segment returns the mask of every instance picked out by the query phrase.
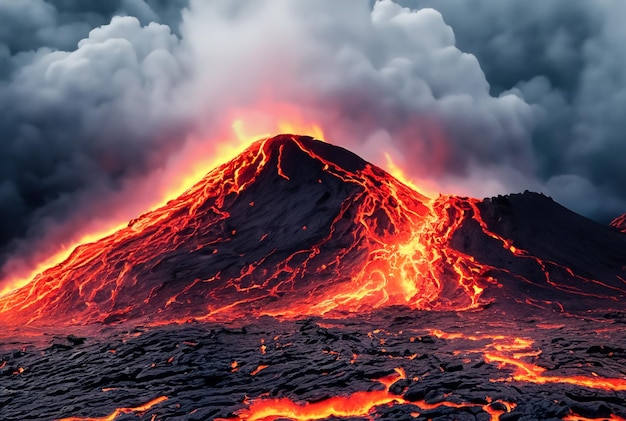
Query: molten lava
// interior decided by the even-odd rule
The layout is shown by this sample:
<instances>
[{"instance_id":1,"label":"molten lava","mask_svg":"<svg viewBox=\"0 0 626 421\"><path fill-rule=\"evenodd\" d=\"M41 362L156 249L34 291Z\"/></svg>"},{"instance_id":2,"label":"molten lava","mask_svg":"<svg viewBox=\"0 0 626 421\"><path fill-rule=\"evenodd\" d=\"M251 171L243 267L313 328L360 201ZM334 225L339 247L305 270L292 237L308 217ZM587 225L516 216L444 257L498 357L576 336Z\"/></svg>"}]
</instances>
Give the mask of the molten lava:
<instances>
[{"instance_id":1,"label":"molten lava","mask_svg":"<svg viewBox=\"0 0 626 421\"><path fill-rule=\"evenodd\" d=\"M515 381L539 384L553 383L568 384L596 389L615 391L626 391L626 378L607 378L598 376L568 375L546 375L547 369L536 364L523 361L522 358L535 357L541 354L541 351L532 349L533 339L513 337L503 335L473 335L462 333L454 333L444 332L435 329L429 332L434 336L450 340L461 339L472 341L486 341L487 345L482 349L484 361L488 363L497 363L500 368L514 368L511 378L497 379L503 381L515 380Z\"/></svg>"},{"instance_id":2,"label":"molten lava","mask_svg":"<svg viewBox=\"0 0 626 421\"><path fill-rule=\"evenodd\" d=\"M0 321L6 324L115 322L141 317L156 324L192 318L203 320L232 320L240 317L326 315L367 311L385 306L402 305L412 309L455 310L476 309L500 297L534 306L563 308L562 300L552 301L555 291L579 304L585 298L616 302L626 296L626 280L602 268L602 280L572 268L559 256L539 256L501 232L508 226L499 223L488 201L447 196L430 199L348 151L308 137L284 135L258 141L234 159L218 167L176 199L131 221L126 227L98 241L77 247L65 261L39 274L31 283L0 299ZM620 233L610 241L626 244Z\"/></svg>"},{"instance_id":3,"label":"molten lava","mask_svg":"<svg viewBox=\"0 0 626 421\"><path fill-rule=\"evenodd\" d=\"M400 404L411 405L422 411L438 408L443 406L452 408L479 407L490 415L490 421L498 421L501 414L508 412L515 408L515 404L499 401L506 409L502 410L497 410L488 405L482 405L470 403L460 403L445 401L434 403L428 403L424 401L410 402L390 392L390 387L398 380L406 379L406 374L403 368L397 367L394 374L375 380L385 386L385 390L358 391L345 396L337 396L312 403L308 402L298 403L288 398L279 398L275 399L261 398L255 400L247 407L236 412L236 417L224 419L219 419L215 421L235 421L239 420L252 421L272 421L280 419L287 419L295 421L309 421L325 419L332 417L365 417L375 412L377 407ZM413 417L419 416L419 412L412 412Z\"/></svg>"},{"instance_id":4,"label":"molten lava","mask_svg":"<svg viewBox=\"0 0 626 421\"><path fill-rule=\"evenodd\" d=\"M68 322L112 321L134 316L153 314L155 320L190 316L209 319L230 318L236 313L283 315L324 314L334 310L355 311L387 305L402 304L415 308L462 309L477 307L482 289L475 277L478 268L453 249L441 247L454 230L453 211L418 194L384 172L346 151L308 138L287 135L259 141L236 158L210 172L204 179L175 200L130 222L127 227L97 242L78 247L67 260L37 276L32 283L0 300L0 318L18 323L64 318Z\"/></svg>"},{"instance_id":5,"label":"molten lava","mask_svg":"<svg viewBox=\"0 0 626 421\"><path fill-rule=\"evenodd\" d=\"M56 421L112 421L119 417L119 416L123 414L144 413L149 410L154 406L169 399L165 396L160 396L146 403L136 407L128 408L119 408L115 409L112 413L106 416L100 417L72 417L59 419Z\"/></svg>"}]
</instances>

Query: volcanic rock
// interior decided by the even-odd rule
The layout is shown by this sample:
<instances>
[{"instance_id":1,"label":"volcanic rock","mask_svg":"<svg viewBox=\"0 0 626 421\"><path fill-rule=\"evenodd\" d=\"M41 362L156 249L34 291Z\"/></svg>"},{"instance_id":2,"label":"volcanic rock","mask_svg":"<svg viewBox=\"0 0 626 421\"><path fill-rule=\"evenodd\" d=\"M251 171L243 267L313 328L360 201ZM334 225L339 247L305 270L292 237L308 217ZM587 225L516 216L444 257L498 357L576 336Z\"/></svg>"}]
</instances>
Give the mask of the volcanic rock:
<instances>
[{"instance_id":1,"label":"volcanic rock","mask_svg":"<svg viewBox=\"0 0 626 421\"><path fill-rule=\"evenodd\" d=\"M528 192L482 200L450 196L428 199L348 151L307 137L283 135L257 142L232 161L217 168L179 198L130 222L127 228L97 242L78 247L68 260L36 277L31 284L0 299L0 416L2 420L158 419L211 420L271 419L490 420L626 419L626 359L625 344L626 236L612 227L602 226L570 211L545 196Z\"/></svg>"},{"instance_id":2,"label":"volcanic rock","mask_svg":"<svg viewBox=\"0 0 626 421\"><path fill-rule=\"evenodd\" d=\"M48 420L69 417L123 419L220 419L245 420L251 403L280 399L284 410L287 400L303 405L331 406L332 398L381 393L385 387L376 379L394 374L400 367L407 376L390 385L389 390L398 402L394 405L381 405L354 417L336 417L331 419L425 420L438 418L444 420L467 419L496 420L495 411L501 419L562 419L573 413L580 417L606 419L626 416L626 382L623 378L626 360L624 355L596 354L606 367L604 373L589 364L588 350L595 342L614 349L626 340L623 329L613 322L561 317L562 326L524 328L526 319L509 318L505 321L491 309L478 312L414 312L393 330L384 329L390 315L402 311L397 307L341 320L307 319L303 322L260 319L240 327L209 323L191 323L135 329L127 325L86 334L86 341L69 350L36 347L23 343L23 352L0 348L0 364L4 364L0 400L3 420ZM559 361L559 367L548 368L534 381L514 380L515 366L484 362L484 352L529 354L516 360L547 368L551 361ZM542 309L534 315L540 327L555 322L555 314ZM137 408L160 397L150 408L129 411L127 416L109 417L121 408ZM406 347L428 358L399 357ZM463 371L441 372L441 366L463 365ZM554 343L548 340L556 331L565 340ZM276 419L295 419L278 410ZM613 386L601 386L606 379L613 379ZM414 340L419 336L433 338L425 342ZM377 350L376 355L364 352L372 347ZM515 338L529 341L515 343Z\"/></svg>"},{"instance_id":3,"label":"volcanic rock","mask_svg":"<svg viewBox=\"0 0 626 421\"><path fill-rule=\"evenodd\" d=\"M512 301L559 310L586 310L603 301L606 310L613 310L625 299L626 237L569 211L545 196L530 193L480 200L443 196L432 201L405 186L383 171L342 148L306 137L283 135L257 142L238 157L210 172L202 181L175 200L130 222L127 228L96 242L78 247L66 261L36 277L31 284L0 299L0 319L8 324L54 322L68 323L115 322L139 318L154 321L185 320L191 317L208 320L225 320L241 316L323 314L340 311L367 311L381 306L406 305L411 309L460 310L478 308L492 302L506 306Z\"/></svg>"}]
</instances>

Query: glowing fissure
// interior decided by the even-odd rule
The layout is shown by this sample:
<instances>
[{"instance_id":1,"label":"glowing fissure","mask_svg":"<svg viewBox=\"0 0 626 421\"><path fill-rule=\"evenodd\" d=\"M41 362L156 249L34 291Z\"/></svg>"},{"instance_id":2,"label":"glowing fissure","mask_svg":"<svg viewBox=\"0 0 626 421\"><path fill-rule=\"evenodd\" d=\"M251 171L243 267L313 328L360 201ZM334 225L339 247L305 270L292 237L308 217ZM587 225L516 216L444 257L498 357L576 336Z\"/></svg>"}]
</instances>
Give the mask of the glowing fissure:
<instances>
[{"instance_id":1,"label":"glowing fissure","mask_svg":"<svg viewBox=\"0 0 626 421\"><path fill-rule=\"evenodd\" d=\"M218 419L214 421L235 421L239 420L252 421L273 421L279 419L289 419L295 421L310 421L324 419L331 417L363 417L371 415L375 412L377 407L388 405L389 406L399 404L413 405L423 411L435 409L443 406L453 408L480 407L490 415L491 421L498 421L502 413L509 412L514 408L516 404L500 401L496 401L504 405L506 411L495 410L489 404L484 405L469 403L458 403L447 401L428 403L424 401L412 402L390 392L390 388L396 381L407 378L403 368L397 367L394 374L375 380L385 386L385 390L363 391L358 391L346 396L336 396L313 403L307 402L299 403L288 398L261 398L253 400L247 407L236 412L236 417L230 418ZM413 416L418 416L417 411Z\"/></svg>"},{"instance_id":2,"label":"glowing fissure","mask_svg":"<svg viewBox=\"0 0 626 421\"><path fill-rule=\"evenodd\" d=\"M626 418L621 417L614 414L612 414L608 417L602 417L594 418L584 417L572 412L568 415L561 419L567 421L626 421Z\"/></svg>"},{"instance_id":3,"label":"glowing fissure","mask_svg":"<svg viewBox=\"0 0 626 421\"><path fill-rule=\"evenodd\" d=\"M113 421L120 416L124 414L143 413L149 410L156 405L165 401L168 399L166 396L160 396L142 405L136 407L128 408L119 408L115 409L112 413L106 416L100 417L71 417L58 419L57 421Z\"/></svg>"},{"instance_id":4,"label":"glowing fissure","mask_svg":"<svg viewBox=\"0 0 626 421\"><path fill-rule=\"evenodd\" d=\"M504 335L473 335L461 333L451 333L438 330L430 330L431 334L440 338L451 340L462 339L473 341L490 341L482 348L478 349L483 355L485 362L498 364L499 368L513 368L513 372L510 378L496 379L500 381L507 381L511 379L516 381L540 384L553 383L568 384L596 389L619 391L626 391L626 378L608 378L597 376L592 377L579 375L563 376L547 374L545 368L535 364L523 361L522 358L529 357L537 357L542 351L532 349L533 339L513 337Z\"/></svg>"},{"instance_id":5,"label":"glowing fissure","mask_svg":"<svg viewBox=\"0 0 626 421\"><path fill-rule=\"evenodd\" d=\"M273 103L264 105L266 109L271 109L275 115L280 115L282 119L267 121L260 121L254 110L241 110L233 111L234 118L230 128L232 132L218 133L212 141L203 140L192 142L175 161L172 168L168 171L155 189L150 183L150 191L155 191L144 204L143 213L148 209L154 210L164 206L170 201L178 197L196 184L205 176L208 171L235 157L257 140L263 138L268 138L274 133L306 133L318 139L324 139L324 133L320 126L306 121L300 115L300 110L284 104ZM89 231L80 231L80 227L76 227L77 234L74 238L59 245L57 240L51 238L45 241L49 244L44 247L36 264L31 267L23 268L16 273L11 270L9 277L1 280L0 297L22 287L46 270L67 260L73 251L79 246L97 241L116 233L127 225L127 221L104 214L100 216L101 221L89 225Z\"/></svg>"},{"instance_id":6,"label":"glowing fissure","mask_svg":"<svg viewBox=\"0 0 626 421\"><path fill-rule=\"evenodd\" d=\"M626 378L613 378L593 377L576 375L572 376L558 376L545 374L546 369L540 366L531 363L527 363L505 355L489 353L485 353L484 358L487 363L496 362L502 367L514 367L512 378L517 381L534 383L538 384L555 383L569 384L597 389L620 391L626 390Z\"/></svg>"}]
</instances>

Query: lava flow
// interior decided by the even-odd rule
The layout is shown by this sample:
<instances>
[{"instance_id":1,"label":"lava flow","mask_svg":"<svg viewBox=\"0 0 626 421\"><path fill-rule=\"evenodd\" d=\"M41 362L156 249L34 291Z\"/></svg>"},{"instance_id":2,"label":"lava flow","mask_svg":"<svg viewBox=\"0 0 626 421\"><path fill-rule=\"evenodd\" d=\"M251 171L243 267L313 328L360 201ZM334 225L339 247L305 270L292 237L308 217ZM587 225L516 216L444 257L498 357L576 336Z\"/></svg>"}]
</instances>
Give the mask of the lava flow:
<instances>
[{"instance_id":1,"label":"lava flow","mask_svg":"<svg viewBox=\"0 0 626 421\"><path fill-rule=\"evenodd\" d=\"M431 335L450 340L463 339L471 341L487 341L487 345L481 350L485 363L497 363L500 368L514 368L513 373L510 378L497 379L493 381L514 381L541 384L553 383L568 384L590 388L612 391L626 391L626 378L607 378L596 375L592 376L574 375L554 375L546 374L547 369L536 364L523 361L522 358L535 357L541 354L541 350L532 349L533 340L528 338L521 338L502 335L473 335L461 333L452 333L444 332L435 329L430 331Z\"/></svg>"},{"instance_id":2,"label":"lava flow","mask_svg":"<svg viewBox=\"0 0 626 421\"><path fill-rule=\"evenodd\" d=\"M119 417L119 416L123 414L144 413L149 410L156 405L165 401L168 399L166 396L161 396L141 405L136 407L128 408L119 408L115 409L112 413L106 416L102 417L85 417L87 418L79 417L71 417L59 419L56 421L112 421Z\"/></svg>"},{"instance_id":3,"label":"lava flow","mask_svg":"<svg viewBox=\"0 0 626 421\"><path fill-rule=\"evenodd\" d=\"M603 227L565 209L544 195L527 193L481 200L450 196L428 198L395 177L346 150L305 136L282 135L257 141L232 160L216 168L177 198L129 222L125 227L100 240L77 247L65 261L37 275L28 285L0 298L0 322L7 338L16 333L30 342L24 326L49 347L23 346L0 355L0 373L6 393L0 394L3 419L113 420L126 414L144 419L320 420L332 417L366 417L374 419L518 419L530 413L537 419L622 419L626 352L622 346L626 284L626 235L613 227ZM150 390L162 396L141 406L128 407L128 394ZM14 338L0 343L11 348L18 341ZM98 324L124 323L104 327L94 336ZM69 416L110 414L97 418ZM42 401L50 409L28 403Z\"/></svg>"},{"instance_id":4,"label":"lava flow","mask_svg":"<svg viewBox=\"0 0 626 421\"><path fill-rule=\"evenodd\" d=\"M265 398L255 400L246 408L237 411L236 417L218 419L214 421L272 421L280 419L287 419L295 421L309 421L326 419L330 417L366 417L376 412L377 407L386 406L392 406L398 404L411 405L414 409L411 417L419 417L420 411L436 409L440 407L461 408L479 407L489 415L491 421L499 420L501 414L512 411L516 404L498 401L505 409L501 410L496 409L489 403L483 405L471 403L460 403L448 401L443 401L435 403L428 403L422 400L411 402L404 399L400 396L390 392L390 388L396 381L406 379L406 374L403 368L395 368L395 373L375 380L385 386L385 390L361 391L355 392L346 396L337 396L311 403L307 402L298 403L288 398L269 399Z\"/></svg>"},{"instance_id":5,"label":"lava flow","mask_svg":"<svg viewBox=\"0 0 626 421\"><path fill-rule=\"evenodd\" d=\"M66 322L114 321L149 314L156 320L191 317L210 319L231 318L236 314L293 316L307 314L324 314L334 310L355 311L397 304L424 309L465 309L477 307L483 288L475 275L482 269L453 249L445 246L457 225L456 212L413 191L389 175L345 150L304 137L286 135L259 141L235 159L219 167L177 199L130 222L127 227L99 241L78 247L65 262L38 275L33 282L0 300L0 318L6 322L21 323L64 318Z\"/></svg>"},{"instance_id":6,"label":"lava flow","mask_svg":"<svg viewBox=\"0 0 626 421\"><path fill-rule=\"evenodd\" d=\"M282 135L257 141L236 158L212 170L200 182L164 206L132 220L128 226L96 242L77 247L66 261L41 273L29 284L0 299L0 321L5 324L114 322L142 318L155 324L192 318L200 320L233 320L243 315L253 318L263 315L294 317L362 312L386 306L402 305L411 309L454 310L476 309L493 302L518 302L565 311L568 303L585 307L590 299L615 304L626 297L623 255L597 259L584 249L567 250L583 242L570 241L562 247L570 256L589 255L574 260L551 248L531 250L528 238L518 235L515 210L495 211L521 199L514 196L483 201L449 196L428 199L382 170L346 150L304 136ZM515 208L523 210L529 205L555 217L556 235L571 236L561 221L572 218L546 197L522 194L522 203ZM611 230L594 247L595 253L626 247L625 237ZM580 224L579 235L585 235L585 224ZM586 259L594 258L591 264L579 267Z\"/></svg>"},{"instance_id":7,"label":"lava flow","mask_svg":"<svg viewBox=\"0 0 626 421\"><path fill-rule=\"evenodd\" d=\"M385 386L385 390L364 391L356 392L348 396L338 396L312 403L299 404L287 398L269 399L257 399L248 408L238 411L237 418L219 419L215 421L233 421L237 420L256 421L263 420L270 421L283 418L299 421L316 420L323 419L333 416L339 417L358 416L367 416L374 408L378 406L405 402L402 398L389 392L389 387L396 381L407 377L403 369L397 368L395 373L377 380Z\"/></svg>"},{"instance_id":8,"label":"lava flow","mask_svg":"<svg viewBox=\"0 0 626 421\"><path fill-rule=\"evenodd\" d=\"M623 214L613 220L610 225L625 233L626 233L626 214Z\"/></svg>"}]
</instances>

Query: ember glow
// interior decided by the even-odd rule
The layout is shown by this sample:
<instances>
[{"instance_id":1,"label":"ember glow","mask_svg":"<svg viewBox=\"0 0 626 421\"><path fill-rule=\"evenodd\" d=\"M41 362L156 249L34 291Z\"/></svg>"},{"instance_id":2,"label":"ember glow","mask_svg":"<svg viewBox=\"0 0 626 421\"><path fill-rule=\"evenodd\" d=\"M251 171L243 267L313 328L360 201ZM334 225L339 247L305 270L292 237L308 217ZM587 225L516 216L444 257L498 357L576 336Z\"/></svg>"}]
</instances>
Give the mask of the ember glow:
<instances>
[{"instance_id":1,"label":"ember glow","mask_svg":"<svg viewBox=\"0 0 626 421\"><path fill-rule=\"evenodd\" d=\"M106 416L100 417L71 417L58 419L57 421L113 421L121 415L126 414L131 414L144 413L149 410L156 405L157 405L169 399L165 396L161 396L141 405L136 407L128 408L119 408L114 411L110 414Z\"/></svg>"},{"instance_id":2,"label":"ember glow","mask_svg":"<svg viewBox=\"0 0 626 421\"><path fill-rule=\"evenodd\" d=\"M217 254L223 242L238 235L236 227L220 232L231 217L230 207L236 204L267 177L280 177L281 183L298 184L289 178L297 174L298 159L318 171L317 185L324 189L327 183L346 185L350 190L322 237L306 248L287 255L269 271L262 263L272 258L273 251L244 266L237 276L229 278L219 271L204 279L196 279L179 292L165 300L165 308L182 302L184 296L196 285L209 283L224 285L211 291L207 313L189 315L206 320L232 318L239 308L259 307L256 303L271 300L274 304L260 307L252 314L291 317L305 315L323 315L333 311L355 312L391 305L406 305L412 309L462 310L481 306L480 297L486 285L481 276L486 269L472 258L446 245L463 220L462 216L470 212L476 219L480 215L471 201L463 202L450 198L433 200L421 195L381 170L354 157L357 168L346 169L324 156L313 141L292 135L258 141L235 159L209 172L202 181L187 190L177 199L130 222L128 226L99 241L78 247L66 261L36 277L32 283L1 300L0 317L16 320L17 313L28 314L26 322L33 322L47 314L65 309L74 315L72 321L101 321L122 318L138 309L134 304L117 301L120 290L138 283L137 269L149 263L155 248L166 255L182 246ZM303 277L311 287L312 281L325 280L325 289L317 292L298 285ZM60 301L59 291L72 288L75 302ZM338 240L346 245L330 254L320 252ZM199 238L198 229L210 226L214 233L210 239ZM222 288L236 293L229 299L215 295ZM145 305L152 299L156 285L141 297ZM285 294L291 299L278 302L273 298ZM261 244L271 231L259 235ZM246 202L248 208L255 208L254 200ZM335 239L336 232L344 232L342 239ZM303 222L301 230L306 232L307 226Z\"/></svg>"},{"instance_id":3,"label":"ember glow","mask_svg":"<svg viewBox=\"0 0 626 421\"><path fill-rule=\"evenodd\" d=\"M593 6L561 0L550 6L499 5L479 0L464 8L450 0L302 0L294 3L281 0L125 0L90 6L47 0L0 3L0 45L0 120L0 418L4 421L102 421L183 419L193 421L453 420L492 421L539 420L626 421L626 222L624 190L623 141L624 78L622 4L608 0Z\"/></svg>"},{"instance_id":4,"label":"ember glow","mask_svg":"<svg viewBox=\"0 0 626 421\"><path fill-rule=\"evenodd\" d=\"M419 411L431 410L441 407L459 408L480 407L489 414L491 421L498 421L501 414L509 412L517 405L498 400L505 408L505 410L494 409L490 404L484 405L444 401L436 403L428 403L424 401L414 402L407 401L400 396L390 393L389 389L397 380L406 379L406 374L403 368L397 367L394 373L376 380L385 386L385 390L363 391L355 392L346 396L337 396L312 403L306 402L298 403L288 398L280 398L276 399L260 398L253 401L248 407L238 411L235 418L218 419L215 421L272 421L280 419L287 419L295 421L311 421L325 419L329 417L365 417L373 415L378 407L400 404L411 405L416 408L412 416L419 417Z\"/></svg>"},{"instance_id":5,"label":"ember glow","mask_svg":"<svg viewBox=\"0 0 626 421\"><path fill-rule=\"evenodd\" d=\"M545 374L546 369L538 365L521 361L515 358L500 354L484 353L485 361L489 363L496 362L501 367L512 367L514 370L512 378L517 381L541 384L550 383L563 383L592 388L616 391L622 391L626 390L626 378L603 378L598 376L593 377L577 375L571 376L563 376L549 375Z\"/></svg>"},{"instance_id":6,"label":"ember glow","mask_svg":"<svg viewBox=\"0 0 626 421\"><path fill-rule=\"evenodd\" d=\"M0 318L10 323L32 323L55 314L69 323L122 320L149 313L155 323L194 317L199 320L233 320L242 311L251 316L297 317L348 312L356 313L393 305L425 310L475 310L489 302L481 298L486 289L503 287L491 274L500 272L533 284L522 276L481 262L462 248L452 246L455 237L467 223L476 227L481 236L498 245L509 258L527 262L544 274L546 286L579 296L617 300L615 293L626 294L622 282L612 285L578 275L559 263L534 256L492 230L483 219L476 199L442 196L430 200L382 170L345 151L305 137L284 135L259 140L232 160L210 171L200 180L177 198L131 221L128 226L96 242L79 246L64 262L38 275L32 283L0 299ZM278 243L301 237L299 248L280 253L273 243L282 233L281 214L272 215L279 192L288 192L302 190L300 201L317 197L306 215L297 215L296 231ZM181 288L166 295L174 284L157 275L155 269L184 252L218 258L210 267L193 269L181 278ZM252 229L260 246L245 253L235 251L248 245L234 246ZM569 278L606 290L600 295L570 285ZM233 126L242 146L249 142L240 121ZM222 254L242 259L235 265L220 266ZM248 218L270 218L265 228ZM316 227L310 224L316 214L328 220L314 220ZM242 214L251 214L244 220L236 219ZM129 288L138 290L128 295Z\"/></svg>"},{"instance_id":7,"label":"ember glow","mask_svg":"<svg viewBox=\"0 0 626 421\"><path fill-rule=\"evenodd\" d=\"M385 153L386 164L384 167L391 175L397 179L414 190L425 196L430 197L436 197L439 193L432 188L425 188L428 184L428 180L420 180L420 182L417 182L407 176L406 172L394 161L389 153Z\"/></svg>"},{"instance_id":8,"label":"ember glow","mask_svg":"<svg viewBox=\"0 0 626 421\"><path fill-rule=\"evenodd\" d=\"M251 343L251 351L225 355L208 382L255 382L266 389L237 400L219 417L231 420L316 420L331 417L375 416L386 411L404 411L421 418L437 413L481 413L496 421L507 413L517 411L523 403L484 391L465 399L453 390L472 376L455 377L457 372L479 370L486 385L557 385L608 392L626 392L626 380L607 370L604 375L567 369L557 372L541 366L542 351L534 337L503 331L510 305L522 310L516 317L541 310L558 317L577 317L566 310L568 303L590 299L612 304L626 293L622 277L594 277L544 253L534 254L527 244L507 235L493 215L494 209L506 217L505 199L494 198L492 202L453 196L426 197L410 187L410 179L402 181L348 151L307 136L286 134L258 139L231 160L213 169L179 196L129 222L126 226L102 239L77 247L65 261L42 272L30 283L0 299L0 320L9 330L28 325L34 329L49 329L49 324L74 329L82 325L130 323L146 325L157 331L192 322L210 325L285 323L296 327L283 335L295 337L307 344L318 344L309 338L318 334L330 342L319 351L336 370L334 379L353 369L357 379L348 391L325 392L322 398L271 387L281 369L289 369L291 341L263 327ZM186 337L163 349L164 358L149 361L119 378L154 378L151 371L171 366L173 375L195 373L174 369L210 343L221 329L211 329L205 338ZM499 305L483 326L496 331L467 330L449 331L432 323L427 335L409 323L410 334L391 327L409 317L436 313L476 319ZM327 332L343 322L379 317L382 324L350 334ZM406 365L381 378L360 372L375 359ZM116 409L103 418L65 418L69 420L112 420L123 414L142 413L168 398L164 396L139 407ZM451 364L434 355L439 344L433 338L455 344L446 357L461 360ZM534 326L541 331L557 330L570 325L546 317ZM71 335L45 352L70 349L86 342ZM18 379L33 375L32 366L13 364L6 370ZM146 354L142 345L120 353L106 346L108 358ZM448 390L431 394L430 378L440 378ZM563 417L570 408L556 401L547 411ZM233 129L245 145L248 140L244 123L235 122ZM125 333L124 341L143 336L143 329ZM313 368L314 377L330 375L333 370ZM334 343L356 342L359 346L334 349ZM98 385L98 391L120 391L119 386ZM302 318L322 318L311 334L311 322ZM228 335L247 335L246 329L224 333ZM604 352L605 348L589 347L588 353ZM553 205L541 195L536 203ZM196 405L193 411L216 411ZM619 318L619 314L608 313L604 317Z\"/></svg>"},{"instance_id":9,"label":"ember glow","mask_svg":"<svg viewBox=\"0 0 626 421\"><path fill-rule=\"evenodd\" d=\"M299 112L289 107L274 104L268 106L275 113L284 117L269 121L266 117L261 117L250 111L240 111L238 116L233 118L229 133L217 135L218 140L191 139L185 148L172 158L169 168L163 174L157 174L157 180L150 178L143 183L159 186L142 202L142 212L159 209L192 187L212 169L234 158L258 139L270 137L274 133L304 133L318 139L324 139L324 133L319 125L307 122L299 116ZM83 232L80 227L76 227L76 232L71 242L59 245L54 239L50 239L41 252L37 253L37 263L32 267L23 264L11 265L11 278L1 280L0 297L25 285L42 272L65 261L77 247L94 242L111 235L128 225L128 219L102 219L88 225L91 229L87 232Z\"/></svg>"},{"instance_id":10,"label":"ember glow","mask_svg":"<svg viewBox=\"0 0 626 421\"><path fill-rule=\"evenodd\" d=\"M312 403L297 403L287 398L271 399L257 399L249 407L238 412L237 418L223 419L221 421L232 421L236 420L257 421L261 420L272 421L277 419L286 418L296 421L303 421L324 419L333 416L339 417L360 416L367 416L378 406L405 402L401 397L389 393L388 388L396 381L405 377L404 371L398 368L396 373L378 380L386 386L386 390L356 392L348 396L339 396Z\"/></svg>"},{"instance_id":11,"label":"ember glow","mask_svg":"<svg viewBox=\"0 0 626 421\"><path fill-rule=\"evenodd\" d=\"M537 384L556 383L568 384L596 389L615 391L626 391L626 378L604 378L597 375L593 376L572 375L568 376L547 374L547 369L531 362L525 362L524 359L535 358L540 355L542 351L532 348L534 340L527 338L521 338L502 335L476 335L461 333L450 333L437 330L431 330L431 335L450 340L456 340L460 339L478 342L485 342L484 347L477 349L483 353L484 361L488 363L497 363L499 368L513 369L513 373L510 378L497 379L496 381L508 381L512 380Z\"/></svg>"},{"instance_id":12,"label":"ember glow","mask_svg":"<svg viewBox=\"0 0 626 421\"><path fill-rule=\"evenodd\" d=\"M562 419L565 421L601 421L599 420L606 421L626 421L626 418L621 417L614 414L612 414L608 417L598 417L596 418L584 417L572 412L568 415Z\"/></svg>"}]
</instances>

